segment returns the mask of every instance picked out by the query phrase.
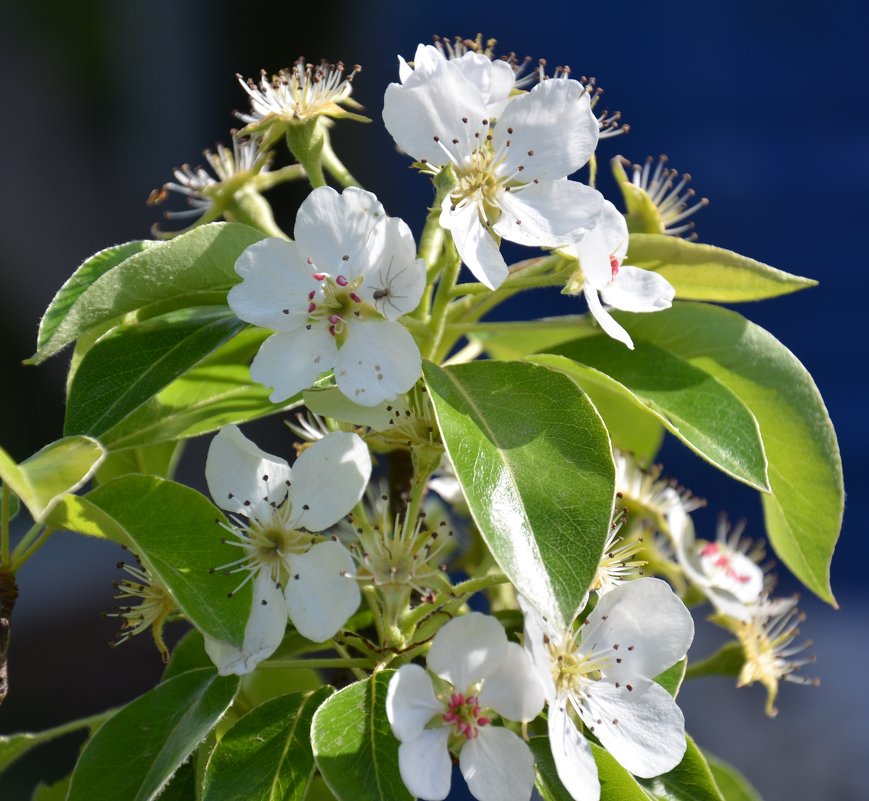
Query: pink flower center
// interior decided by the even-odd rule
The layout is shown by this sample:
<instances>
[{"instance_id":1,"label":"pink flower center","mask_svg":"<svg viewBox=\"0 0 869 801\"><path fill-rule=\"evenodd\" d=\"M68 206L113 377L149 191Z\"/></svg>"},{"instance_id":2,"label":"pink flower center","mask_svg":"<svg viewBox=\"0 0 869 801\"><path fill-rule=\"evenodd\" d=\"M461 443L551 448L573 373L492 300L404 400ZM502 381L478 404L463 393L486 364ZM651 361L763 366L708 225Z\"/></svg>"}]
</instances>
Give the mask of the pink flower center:
<instances>
[{"instance_id":1,"label":"pink flower center","mask_svg":"<svg viewBox=\"0 0 869 801\"><path fill-rule=\"evenodd\" d=\"M444 722L452 726L455 734L463 736L469 740L478 737L478 729L487 725L491 722L491 718L481 715L482 710L476 695L465 696L461 693L453 693L447 705L447 709L443 716Z\"/></svg>"},{"instance_id":2,"label":"pink flower center","mask_svg":"<svg viewBox=\"0 0 869 801\"><path fill-rule=\"evenodd\" d=\"M751 576L736 569L733 564L732 554L718 543L714 542L709 542L700 551L701 557L708 567L724 573L728 578L742 584L746 584L751 580Z\"/></svg>"},{"instance_id":3,"label":"pink flower center","mask_svg":"<svg viewBox=\"0 0 869 801\"><path fill-rule=\"evenodd\" d=\"M612 279L615 279L619 271L619 266L620 268L619 262L617 258L611 255L610 262L612 275Z\"/></svg>"}]
</instances>

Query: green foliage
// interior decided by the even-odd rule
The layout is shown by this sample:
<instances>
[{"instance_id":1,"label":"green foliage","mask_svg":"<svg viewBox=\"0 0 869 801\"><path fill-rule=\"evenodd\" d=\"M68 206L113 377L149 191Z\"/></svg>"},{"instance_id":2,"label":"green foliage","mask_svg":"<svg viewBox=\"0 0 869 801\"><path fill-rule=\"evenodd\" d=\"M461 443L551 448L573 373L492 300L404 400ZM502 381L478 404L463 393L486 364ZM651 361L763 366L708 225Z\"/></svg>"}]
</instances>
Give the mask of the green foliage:
<instances>
[{"instance_id":1,"label":"green foliage","mask_svg":"<svg viewBox=\"0 0 869 801\"><path fill-rule=\"evenodd\" d=\"M386 714L385 701L389 680L394 671L387 670L376 673L369 678L352 684L337 692L322 704L314 716L311 733L314 756L321 775L338 801L412 801L401 779L398 766L398 742L392 733Z\"/></svg>"},{"instance_id":2,"label":"green foliage","mask_svg":"<svg viewBox=\"0 0 869 801\"><path fill-rule=\"evenodd\" d=\"M791 352L766 331L732 311L703 304L678 303L670 310L654 314L615 315L632 333L639 349L647 344L666 351L708 374L740 399L757 420L769 466L768 471L771 494L762 495L768 538L779 557L807 587L827 602L835 603L829 582L829 567L841 526L844 503L842 465L835 433L822 399L808 372Z\"/></svg>"},{"instance_id":3,"label":"green foliage","mask_svg":"<svg viewBox=\"0 0 869 801\"><path fill-rule=\"evenodd\" d=\"M614 496L615 474L608 435L591 402L578 386L564 375L528 363L487 361L441 369L427 362L423 369L444 442L476 523L497 562L516 588L552 620L571 622L595 574L609 529Z\"/></svg>"},{"instance_id":4,"label":"green foliage","mask_svg":"<svg viewBox=\"0 0 869 801\"><path fill-rule=\"evenodd\" d=\"M679 765L669 772L656 778L639 780L654 796L679 801L725 801L718 788L705 758L690 736L688 736L686 753Z\"/></svg>"},{"instance_id":5,"label":"green foliage","mask_svg":"<svg viewBox=\"0 0 869 801\"><path fill-rule=\"evenodd\" d=\"M114 715L88 742L73 773L67 801L150 801L158 796L174 774L223 715L232 701L238 684L238 677L218 677L214 669L201 669L184 673L160 685L134 701Z\"/></svg>"},{"instance_id":6,"label":"green foliage","mask_svg":"<svg viewBox=\"0 0 869 801\"><path fill-rule=\"evenodd\" d=\"M310 693L294 693L277 697L258 706L235 723L224 735L212 754L205 775L203 801L303 801L314 771L314 758L311 746L311 722L316 710L333 691L329 686Z\"/></svg>"},{"instance_id":7,"label":"green foliage","mask_svg":"<svg viewBox=\"0 0 869 801\"><path fill-rule=\"evenodd\" d=\"M5 492L2 490L4 485L0 481L0 519L4 514L7 520L12 520L16 517L20 510L20 503L17 496L7 487ZM2 455L0 455L0 460L2 460ZM8 503L8 508L4 508Z\"/></svg>"},{"instance_id":8,"label":"green foliage","mask_svg":"<svg viewBox=\"0 0 869 801\"><path fill-rule=\"evenodd\" d=\"M71 777L66 777L51 785L47 785L40 783L35 789L31 801L66 801L68 790ZM169 799L164 800L169 801Z\"/></svg>"},{"instance_id":9,"label":"green foliage","mask_svg":"<svg viewBox=\"0 0 869 801\"><path fill-rule=\"evenodd\" d=\"M87 482L103 460L105 451L99 442L87 436L74 436L58 440L46 446L18 465L0 448L0 477L5 485L16 494L36 522L44 522L53 508L64 494L73 492Z\"/></svg>"},{"instance_id":10,"label":"green foliage","mask_svg":"<svg viewBox=\"0 0 869 801\"><path fill-rule=\"evenodd\" d=\"M726 644L711 656L703 660L692 662L686 672L686 678L691 679L714 675L737 677L745 663L745 658L742 645L738 642L734 641Z\"/></svg>"},{"instance_id":11,"label":"green foliage","mask_svg":"<svg viewBox=\"0 0 869 801\"><path fill-rule=\"evenodd\" d=\"M740 772L727 763L705 752L705 756L710 769L723 798L727 801L762 801L761 797Z\"/></svg>"},{"instance_id":12,"label":"green foliage","mask_svg":"<svg viewBox=\"0 0 869 801\"><path fill-rule=\"evenodd\" d=\"M658 233L632 233L625 263L657 272L667 279L674 288L678 299L727 303L762 300L790 293L817 285L817 281L787 273L729 250Z\"/></svg>"},{"instance_id":13,"label":"green foliage","mask_svg":"<svg viewBox=\"0 0 869 801\"><path fill-rule=\"evenodd\" d=\"M163 673L162 682L167 680L183 673L200 668L213 667L213 662L205 651L203 635L197 630L192 628L177 643L171 653Z\"/></svg>"},{"instance_id":14,"label":"green foliage","mask_svg":"<svg viewBox=\"0 0 869 801\"><path fill-rule=\"evenodd\" d=\"M686 675L687 658L683 658L662 673L655 677L654 681L662 686L675 698L678 694L680 688Z\"/></svg>"},{"instance_id":15,"label":"green foliage","mask_svg":"<svg viewBox=\"0 0 869 801\"><path fill-rule=\"evenodd\" d=\"M76 275L67 283L49 307L44 318L50 322L42 324L35 354L30 361L39 364L88 331L132 312L137 312L140 318L179 308L222 303L229 289L239 280L234 270L235 261L245 248L262 238L259 232L241 224L215 223L196 228L169 241L155 244L120 261L112 261L118 253L101 261L96 266L87 261L78 271L85 273L73 285Z\"/></svg>"},{"instance_id":16,"label":"green foliage","mask_svg":"<svg viewBox=\"0 0 869 801\"><path fill-rule=\"evenodd\" d=\"M580 384L603 384L637 408L644 407L661 421L665 427L706 460L734 478L761 490L768 489L765 457L757 423L750 411L738 397L712 375L674 354L645 342L636 342L636 350L632 351L603 333L554 347L554 356L533 356L534 361L564 371Z\"/></svg>"},{"instance_id":17,"label":"green foliage","mask_svg":"<svg viewBox=\"0 0 869 801\"><path fill-rule=\"evenodd\" d=\"M94 345L80 362L69 390L64 430L66 435L87 434L98 437L109 431L169 384L242 329L245 325L224 307L205 307L172 312L148 320L143 323L117 328Z\"/></svg>"},{"instance_id":18,"label":"green foliage","mask_svg":"<svg viewBox=\"0 0 869 801\"><path fill-rule=\"evenodd\" d=\"M96 484L104 484L116 478L132 473L150 474L163 478L172 478L178 460L183 449L183 441L167 441L139 447L110 452L95 474Z\"/></svg>"}]
</instances>

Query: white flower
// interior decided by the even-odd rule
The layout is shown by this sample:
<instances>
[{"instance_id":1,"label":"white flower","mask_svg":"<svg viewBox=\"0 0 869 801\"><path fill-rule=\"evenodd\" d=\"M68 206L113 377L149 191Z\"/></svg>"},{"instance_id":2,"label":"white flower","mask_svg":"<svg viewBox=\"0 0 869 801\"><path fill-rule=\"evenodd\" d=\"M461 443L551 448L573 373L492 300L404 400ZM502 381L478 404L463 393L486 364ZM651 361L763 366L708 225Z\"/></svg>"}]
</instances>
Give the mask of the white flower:
<instances>
[{"instance_id":1,"label":"white flower","mask_svg":"<svg viewBox=\"0 0 869 801\"><path fill-rule=\"evenodd\" d=\"M628 229L624 218L609 201L604 201L603 211L594 229L572 244L569 249L579 261L583 279L582 290L592 314L607 334L633 349L633 342L623 327L613 319L601 304L601 300L608 305L630 312L654 312L669 308L675 295L675 290L664 277L655 272L622 264L628 249Z\"/></svg>"},{"instance_id":2,"label":"white flower","mask_svg":"<svg viewBox=\"0 0 869 801\"><path fill-rule=\"evenodd\" d=\"M646 560L636 557L644 548L643 538L627 539L620 535L620 531L628 516L624 512L613 520L595 576L591 583L590 590L603 595L625 582L639 577L642 573L642 567L647 564Z\"/></svg>"},{"instance_id":3,"label":"white flower","mask_svg":"<svg viewBox=\"0 0 869 801\"><path fill-rule=\"evenodd\" d=\"M249 582L253 583L253 601L241 649L206 637L206 649L222 674L246 674L279 646L288 616L300 634L317 643L330 639L357 608L361 594L354 578L354 561L341 544L315 536L345 517L362 496L371 473L370 455L364 443L354 434L335 432L312 444L297 459L292 470L285 460L266 454L244 436L236 426L225 426L211 442L206 463L206 479L215 503L235 516L235 524L228 529L236 539L227 542L242 549L242 557L216 570L247 573L236 591Z\"/></svg>"},{"instance_id":4,"label":"white flower","mask_svg":"<svg viewBox=\"0 0 869 801\"><path fill-rule=\"evenodd\" d=\"M427 668L439 678L434 679L422 667L411 664L402 666L390 680L386 701L387 717L399 742L399 766L402 779L411 794L425 801L439 801L449 794L451 774L450 750L459 750L459 766L473 796L481 801L528 801L534 784L533 757L526 743L509 729L492 725L493 712L507 719L528 722L537 716L543 707L543 694L525 650L508 640L502 626L496 619L475 612L450 621L437 632L427 658Z\"/></svg>"},{"instance_id":5,"label":"white flower","mask_svg":"<svg viewBox=\"0 0 869 801\"><path fill-rule=\"evenodd\" d=\"M597 801L600 791L597 770L588 741L583 737L571 715L575 715L625 769L641 777L650 778L673 769L681 760L686 748L683 716L671 695L652 679L684 657L693 638L693 622L688 610L665 582L648 577L621 584L602 596L579 630L557 631L525 602L525 645L543 682L549 707L548 726L550 745L559 777L570 794L578 801Z\"/></svg>"},{"instance_id":6,"label":"white flower","mask_svg":"<svg viewBox=\"0 0 869 801\"><path fill-rule=\"evenodd\" d=\"M314 189L297 212L294 242L269 237L245 249L234 267L243 280L229 291L228 304L241 319L277 331L263 343L251 366L251 378L274 389L270 400L279 402L312 385L321 374L333 366L338 389L355 402L369 407L409 390L421 373L420 351L408 330L395 320L417 307L426 283L424 263L415 258L415 243L408 227L401 219L388 217L374 194L350 187L340 195L328 186Z\"/></svg>"},{"instance_id":7,"label":"white flower","mask_svg":"<svg viewBox=\"0 0 869 801\"><path fill-rule=\"evenodd\" d=\"M724 518L720 519L715 542L695 538L693 523L689 515L682 509L674 508L667 515L669 532L675 548L677 559L685 574L707 597L716 610L736 620L747 621L755 615L755 608L761 600L765 588L766 580L764 572L758 561L763 558L763 549L754 547L752 541L740 538L744 526L737 526L731 530Z\"/></svg>"},{"instance_id":8,"label":"white flower","mask_svg":"<svg viewBox=\"0 0 869 801\"><path fill-rule=\"evenodd\" d=\"M392 83L385 93L383 119L396 144L435 174L451 166L457 182L441 205L440 225L451 232L460 256L475 276L488 287L497 288L508 275L496 236L525 245L551 247L566 244L594 226L601 209L602 195L587 186L564 179L588 161L598 140L598 124L591 112L588 97L579 82L563 79L545 80L530 91L511 98L496 120L479 85L465 75L458 62L432 55L400 84Z\"/></svg>"}]
</instances>

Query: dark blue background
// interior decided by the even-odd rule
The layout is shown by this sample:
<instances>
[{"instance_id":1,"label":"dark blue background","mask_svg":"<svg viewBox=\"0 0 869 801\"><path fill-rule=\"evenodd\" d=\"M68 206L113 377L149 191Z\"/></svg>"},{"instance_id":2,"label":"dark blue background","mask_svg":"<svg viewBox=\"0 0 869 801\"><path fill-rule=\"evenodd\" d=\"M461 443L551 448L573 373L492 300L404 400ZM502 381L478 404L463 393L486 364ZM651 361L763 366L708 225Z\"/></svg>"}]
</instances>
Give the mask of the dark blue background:
<instances>
[{"instance_id":1,"label":"dark blue background","mask_svg":"<svg viewBox=\"0 0 869 801\"><path fill-rule=\"evenodd\" d=\"M603 175L610 156L620 153L634 160L667 152L675 168L693 173L696 190L713 202L696 219L701 239L821 281L820 287L793 296L739 307L739 311L771 331L800 358L815 378L837 427L850 492L841 544L833 564L833 586L842 607L837 613L804 595L805 635L815 640L819 689L784 687L777 721L764 719L760 690L734 691L729 680L707 680L682 692L688 725L700 743L743 767L767 799L859 799L869 793L869 705L864 680L867 661L866 518L867 431L861 411L866 393L867 272L864 262L869 175L864 6L857 2L553 3L332 3L310 8L268 2L246 7L215 2L51 0L38 4L5 4L0 14L0 66L5 77L0 132L0 242L2 369L0 444L19 460L61 434L64 355L37 369L18 366L32 351L38 316L62 281L83 258L107 244L145 236L156 215L143 201L181 161L198 162L201 149L227 139L231 111L246 100L232 75L285 66L298 55L363 64L354 92L375 119L375 125L338 124L335 143L358 178L418 231L431 193L426 181L409 170L379 122L382 91L396 76L396 54L408 56L433 34L496 37L500 52L515 50L599 79L608 107L621 110L633 131L599 146ZM0 714L0 731L45 726L116 703L154 682L161 666L146 641L107 651L114 624L97 621L93 608L111 609L114 550L99 543L57 538L21 572L22 598L16 611L12 694ZM662 455L668 471L711 502L698 524L708 534L719 509L749 520L748 534L762 534L757 495L723 479L680 446L668 442ZM552 293L535 294L513 313L530 316L581 310L581 304ZM201 481L202 448L192 448L185 461L185 480ZM289 189L278 195L286 228L300 193ZM708 626L701 624L696 653L712 648ZM615 201L611 183L601 187Z\"/></svg>"}]
</instances>

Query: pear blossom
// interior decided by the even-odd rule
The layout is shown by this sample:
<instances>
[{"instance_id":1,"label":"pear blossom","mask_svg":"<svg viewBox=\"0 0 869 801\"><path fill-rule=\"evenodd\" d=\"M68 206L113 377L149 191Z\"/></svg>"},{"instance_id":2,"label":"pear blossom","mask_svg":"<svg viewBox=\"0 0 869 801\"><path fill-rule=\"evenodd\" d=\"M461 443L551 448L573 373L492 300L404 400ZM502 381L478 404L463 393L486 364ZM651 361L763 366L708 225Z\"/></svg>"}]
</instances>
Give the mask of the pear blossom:
<instances>
[{"instance_id":1,"label":"pear blossom","mask_svg":"<svg viewBox=\"0 0 869 801\"><path fill-rule=\"evenodd\" d=\"M241 549L243 556L215 570L246 574L233 594L250 582L253 586L253 600L241 648L206 637L206 650L222 674L245 674L276 650L282 639L288 616L300 634L317 643L330 639L357 608L361 595L354 577L354 562L346 547L316 534L332 527L353 508L363 495L372 468L368 449L354 433L332 432L304 450L291 469L285 460L263 452L233 425L223 427L210 445L206 463L206 480L214 501L234 516L227 543Z\"/></svg>"},{"instance_id":2,"label":"pear blossom","mask_svg":"<svg viewBox=\"0 0 869 801\"><path fill-rule=\"evenodd\" d=\"M581 273L581 290L592 314L607 334L633 349L633 341L625 329L613 319L601 303L629 312L654 312L669 308L676 293L668 281L658 273L623 264L628 249L628 230L625 220L612 203L604 201L603 210L594 229L566 248L578 259ZM576 295L580 289L572 278L565 292Z\"/></svg>"},{"instance_id":3,"label":"pear blossom","mask_svg":"<svg viewBox=\"0 0 869 801\"><path fill-rule=\"evenodd\" d=\"M421 354L412 336L397 319L417 307L426 284L424 263L415 257L415 243L408 227L401 219L388 217L375 195L363 190L348 187L341 195L328 186L314 189L298 210L293 243L277 238L266 238L245 249L234 267L243 280L229 291L228 304L242 320L277 331L264 342L251 365L252 379L273 389L270 399L277 403L312 385L323 372L334 367L336 385L349 398L360 405L373 406L412 388L421 373Z\"/></svg>"},{"instance_id":4,"label":"pear blossom","mask_svg":"<svg viewBox=\"0 0 869 801\"><path fill-rule=\"evenodd\" d=\"M686 745L683 715L669 693L652 679L684 657L693 638L693 622L689 611L664 581L652 578L642 578L619 585L600 597L595 608L578 629L558 630L525 602L521 602L525 617L525 643L543 685L549 707L548 720L549 741L560 780L576 801L598 801L600 786L591 748L575 722L577 717L622 766L639 777L650 778L671 770L681 761Z\"/></svg>"},{"instance_id":5,"label":"pear blossom","mask_svg":"<svg viewBox=\"0 0 869 801\"><path fill-rule=\"evenodd\" d=\"M402 779L411 794L425 801L440 801L448 796L451 778L450 751L458 751L459 765L472 795L480 801L529 801L535 780L533 755L525 742L510 730L492 724L495 716L528 723L542 711L544 698L527 653L519 645L509 642L501 624L495 618L474 612L446 623L436 634L427 658L427 670L415 664L403 665L390 680L386 701L387 716L399 745L399 768Z\"/></svg>"},{"instance_id":6,"label":"pear blossom","mask_svg":"<svg viewBox=\"0 0 869 801\"><path fill-rule=\"evenodd\" d=\"M503 94L493 79L486 90L482 81L468 78L466 66L424 50L417 68L410 74L403 69L403 83L392 83L385 92L383 121L399 147L421 163L433 175L450 168L456 181L441 203L440 226L450 231L461 258L478 280L490 288L496 288L507 278L507 265L499 250L500 238L530 246L553 247L569 243L593 227L602 208L602 196L594 189L565 179L588 161L598 141L598 122L591 112L589 98L579 82L566 79L547 80L510 99L496 117L488 105ZM497 70L493 61L488 69Z\"/></svg>"}]
</instances>

